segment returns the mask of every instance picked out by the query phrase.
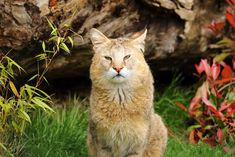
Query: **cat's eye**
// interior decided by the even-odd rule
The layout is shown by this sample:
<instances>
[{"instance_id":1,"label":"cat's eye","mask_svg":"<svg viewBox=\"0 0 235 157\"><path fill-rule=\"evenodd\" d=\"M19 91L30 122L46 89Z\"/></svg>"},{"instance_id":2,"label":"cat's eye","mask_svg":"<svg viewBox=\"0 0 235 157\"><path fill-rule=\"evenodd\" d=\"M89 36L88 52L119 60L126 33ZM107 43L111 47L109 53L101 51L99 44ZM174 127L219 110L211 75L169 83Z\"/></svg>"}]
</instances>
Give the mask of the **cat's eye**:
<instances>
[{"instance_id":1,"label":"cat's eye","mask_svg":"<svg viewBox=\"0 0 235 157\"><path fill-rule=\"evenodd\" d=\"M105 59L111 61L112 61L112 58L108 56L104 56Z\"/></svg>"},{"instance_id":2,"label":"cat's eye","mask_svg":"<svg viewBox=\"0 0 235 157\"><path fill-rule=\"evenodd\" d=\"M124 57L124 61L125 60L129 59L131 55L127 55Z\"/></svg>"}]
</instances>

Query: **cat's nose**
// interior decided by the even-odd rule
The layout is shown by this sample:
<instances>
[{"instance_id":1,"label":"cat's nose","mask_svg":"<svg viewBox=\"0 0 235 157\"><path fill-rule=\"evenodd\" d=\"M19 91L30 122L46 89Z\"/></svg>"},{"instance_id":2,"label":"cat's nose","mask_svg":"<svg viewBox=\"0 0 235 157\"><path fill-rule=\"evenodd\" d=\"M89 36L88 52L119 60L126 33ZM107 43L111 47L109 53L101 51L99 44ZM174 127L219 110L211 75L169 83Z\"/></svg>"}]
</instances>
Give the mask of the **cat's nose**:
<instances>
[{"instance_id":1,"label":"cat's nose","mask_svg":"<svg viewBox=\"0 0 235 157\"><path fill-rule=\"evenodd\" d=\"M113 67L113 68L116 72L120 73L120 71L124 68L122 67Z\"/></svg>"}]
</instances>

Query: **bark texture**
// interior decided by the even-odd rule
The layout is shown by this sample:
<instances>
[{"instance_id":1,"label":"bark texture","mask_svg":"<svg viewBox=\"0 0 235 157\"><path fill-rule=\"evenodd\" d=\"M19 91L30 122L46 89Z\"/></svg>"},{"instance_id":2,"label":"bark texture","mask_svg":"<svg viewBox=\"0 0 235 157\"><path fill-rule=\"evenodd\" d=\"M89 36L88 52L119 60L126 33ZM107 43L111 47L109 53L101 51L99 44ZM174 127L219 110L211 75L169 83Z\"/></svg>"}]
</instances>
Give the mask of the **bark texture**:
<instances>
[{"instance_id":1,"label":"bark texture","mask_svg":"<svg viewBox=\"0 0 235 157\"><path fill-rule=\"evenodd\" d=\"M60 28L65 24L69 24L74 31L83 36L83 40L79 37L74 35L75 46L70 56L60 56L54 61L49 73L49 78L63 78L83 76L87 77L92 55L90 42L88 32L93 27L97 28L109 37L116 37L125 35L130 36L135 32L141 31L145 28L149 29L146 41L146 56L154 72L165 71L171 71L177 68L183 71L192 68L192 64L201 57L211 53L210 46L211 42L214 37L210 31L204 27L212 22L212 20L217 19L223 20L224 3L219 0L201 1L203 0L0 0L0 51L5 52L12 48L15 52L13 55L26 69L29 73L34 73L37 69L33 62L33 57L38 50L38 40L48 37L49 30L45 18L46 17L52 21Z\"/></svg>"}]
</instances>

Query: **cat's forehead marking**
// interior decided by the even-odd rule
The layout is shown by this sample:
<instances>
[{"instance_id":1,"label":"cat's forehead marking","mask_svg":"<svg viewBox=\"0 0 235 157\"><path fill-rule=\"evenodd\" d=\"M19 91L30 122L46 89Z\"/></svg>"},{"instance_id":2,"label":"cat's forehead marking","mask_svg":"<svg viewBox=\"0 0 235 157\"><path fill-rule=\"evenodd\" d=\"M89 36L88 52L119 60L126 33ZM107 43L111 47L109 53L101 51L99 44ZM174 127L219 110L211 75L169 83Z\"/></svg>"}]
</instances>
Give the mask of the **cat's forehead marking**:
<instances>
[{"instance_id":1,"label":"cat's forehead marking","mask_svg":"<svg viewBox=\"0 0 235 157\"><path fill-rule=\"evenodd\" d=\"M119 44L116 44L112 46L111 50L111 54L115 57L122 57L120 56L124 55L124 49L123 45Z\"/></svg>"},{"instance_id":2,"label":"cat's forehead marking","mask_svg":"<svg viewBox=\"0 0 235 157\"><path fill-rule=\"evenodd\" d=\"M118 39L113 39L112 41L111 52L113 56L117 56L124 55L125 47L124 49L124 44L127 40L128 39L120 38L116 38Z\"/></svg>"}]
</instances>

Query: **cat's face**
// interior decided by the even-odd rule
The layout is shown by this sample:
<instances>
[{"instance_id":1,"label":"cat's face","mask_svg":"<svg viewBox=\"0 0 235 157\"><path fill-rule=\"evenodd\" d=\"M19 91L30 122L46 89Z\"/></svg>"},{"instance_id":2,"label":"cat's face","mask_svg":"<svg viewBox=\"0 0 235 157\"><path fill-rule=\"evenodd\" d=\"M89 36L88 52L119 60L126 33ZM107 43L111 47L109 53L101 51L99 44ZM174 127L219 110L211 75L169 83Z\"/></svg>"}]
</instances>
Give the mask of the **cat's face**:
<instances>
[{"instance_id":1,"label":"cat's face","mask_svg":"<svg viewBox=\"0 0 235 157\"><path fill-rule=\"evenodd\" d=\"M134 39L127 39L123 38L113 39L109 39L96 29L91 29L91 39L93 44L95 53L93 59L91 69L91 80L93 77L93 80L105 83L120 84L126 82L131 81L135 79L135 77L140 77L146 69L146 66L143 54L144 48L144 42L146 35L146 31L141 35Z\"/></svg>"}]
</instances>

